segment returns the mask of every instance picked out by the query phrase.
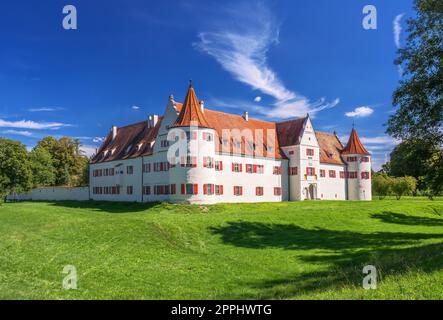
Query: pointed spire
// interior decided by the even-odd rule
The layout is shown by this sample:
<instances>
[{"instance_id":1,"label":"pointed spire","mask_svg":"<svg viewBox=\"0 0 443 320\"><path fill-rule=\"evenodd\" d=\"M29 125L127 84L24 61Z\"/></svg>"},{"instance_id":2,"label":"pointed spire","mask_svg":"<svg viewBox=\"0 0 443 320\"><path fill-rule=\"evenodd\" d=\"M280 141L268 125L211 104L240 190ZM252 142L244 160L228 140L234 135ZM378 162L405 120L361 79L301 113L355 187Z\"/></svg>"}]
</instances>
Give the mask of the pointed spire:
<instances>
[{"instance_id":1,"label":"pointed spire","mask_svg":"<svg viewBox=\"0 0 443 320\"><path fill-rule=\"evenodd\" d=\"M180 113L177 118L176 122L174 123L173 127L185 127L193 125L196 125L200 127L209 127L207 120L206 120L198 99L197 98L195 91L192 84L192 80L191 79L189 85L187 94L182 108Z\"/></svg>"},{"instance_id":2,"label":"pointed spire","mask_svg":"<svg viewBox=\"0 0 443 320\"><path fill-rule=\"evenodd\" d=\"M357 133L356 129L353 127L352 131L347 144L344 149L343 148L342 154L361 154L370 155L370 154L364 147L361 142Z\"/></svg>"}]
</instances>

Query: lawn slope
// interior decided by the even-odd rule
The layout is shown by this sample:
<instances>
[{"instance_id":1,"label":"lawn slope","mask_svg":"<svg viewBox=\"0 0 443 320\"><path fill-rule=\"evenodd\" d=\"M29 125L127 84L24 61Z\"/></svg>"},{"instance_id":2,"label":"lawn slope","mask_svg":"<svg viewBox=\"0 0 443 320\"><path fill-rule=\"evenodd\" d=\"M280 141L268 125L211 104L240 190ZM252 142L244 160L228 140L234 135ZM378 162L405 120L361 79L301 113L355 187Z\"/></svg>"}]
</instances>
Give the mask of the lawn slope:
<instances>
[{"instance_id":1,"label":"lawn slope","mask_svg":"<svg viewBox=\"0 0 443 320\"><path fill-rule=\"evenodd\" d=\"M0 206L0 299L6 299L187 299L412 299L443 299L443 201L385 200L369 202L311 202L199 206L90 202L35 202L13 203ZM363 265L375 265L379 273L377 290L362 290ZM62 290L63 268L67 265L75 265L78 275L78 290Z\"/></svg>"}]
</instances>

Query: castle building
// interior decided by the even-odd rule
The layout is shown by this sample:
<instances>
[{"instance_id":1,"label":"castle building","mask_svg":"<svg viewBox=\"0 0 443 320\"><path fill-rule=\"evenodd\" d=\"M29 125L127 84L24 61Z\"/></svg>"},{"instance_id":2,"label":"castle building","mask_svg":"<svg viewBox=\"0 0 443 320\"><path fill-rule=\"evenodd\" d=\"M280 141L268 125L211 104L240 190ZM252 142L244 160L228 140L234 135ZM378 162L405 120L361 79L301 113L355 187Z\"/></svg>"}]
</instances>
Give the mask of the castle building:
<instances>
[{"instance_id":1,"label":"castle building","mask_svg":"<svg viewBox=\"0 0 443 320\"><path fill-rule=\"evenodd\" d=\"M280 122L270 122L250 118L247 112L242 116L225 113L205 108L203 101L199 101L191 83L183 104L175 101L171 95L163 116L151 115L147 120L119 128L114 126L90 163L90 199L97 200L146 202L162 201L175 203L266 202L309 200L371 200L371 156L361 142L354 127L351 132L348 143L344 147L336 134L315 131L309 115L304 118Z\"/></svg>"}]
</instances>

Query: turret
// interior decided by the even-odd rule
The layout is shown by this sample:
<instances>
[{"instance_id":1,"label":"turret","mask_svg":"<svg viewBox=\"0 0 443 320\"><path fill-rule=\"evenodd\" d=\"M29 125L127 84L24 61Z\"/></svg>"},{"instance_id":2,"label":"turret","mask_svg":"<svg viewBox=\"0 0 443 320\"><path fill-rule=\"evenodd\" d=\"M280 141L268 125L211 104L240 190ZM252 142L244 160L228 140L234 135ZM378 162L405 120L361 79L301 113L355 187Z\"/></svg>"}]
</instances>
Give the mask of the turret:
<instances>
[{"instance_id":1,"label":"turret","mask_svg":"<svg viewBox=\"0 0 443 320\"><path fill-rule=\"evenodd\" d=\"M343 159L347 165L347 196L348 200L372 200L371 187L371 154L365 149L360 140L356 130L353 127L347 144L341 153Z\"/></svg>"}]
</instances>

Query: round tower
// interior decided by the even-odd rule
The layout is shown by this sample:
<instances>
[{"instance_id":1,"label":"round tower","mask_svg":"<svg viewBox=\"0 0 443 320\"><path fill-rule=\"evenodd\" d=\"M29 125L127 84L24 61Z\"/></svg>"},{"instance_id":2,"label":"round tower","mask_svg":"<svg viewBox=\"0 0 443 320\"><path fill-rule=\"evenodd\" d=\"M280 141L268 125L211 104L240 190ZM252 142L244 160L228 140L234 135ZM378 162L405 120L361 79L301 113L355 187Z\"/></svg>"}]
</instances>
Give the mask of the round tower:
<instances>
[{"instance_id":1,"label":"round tower","mask_svg":"<svg viewBox=\"0 0 443 320\"><path fill-rule=\"evenodd\" d=\"M177 202L198 203L210 203L216 198L212 195L215 191L215 170L213 169L215 164L215 147L216 131L209 124L205 117L204 105L203 101L198 101L195 91L191 82L182 108L175 122L169 130L176 132L177 136L184 144L174 170L170 170L169 175L170 183L177 184L177 193L170 197Z\"/></svg>"},{"instance_id":2,"label":"round tower","mask_svg":"<svg viewBox=\"0 0 443 320\"><path fill-rule=\"evenodd\" d=\"M360 140L356 130L353 128L350 135L349 140L342 152L343 159L347 165L346 175L347 185L347 200L372 200L371 175L371 154L365 149Z\"/></svg>"}]
</instances>

